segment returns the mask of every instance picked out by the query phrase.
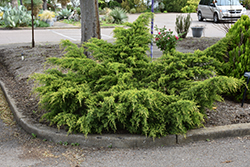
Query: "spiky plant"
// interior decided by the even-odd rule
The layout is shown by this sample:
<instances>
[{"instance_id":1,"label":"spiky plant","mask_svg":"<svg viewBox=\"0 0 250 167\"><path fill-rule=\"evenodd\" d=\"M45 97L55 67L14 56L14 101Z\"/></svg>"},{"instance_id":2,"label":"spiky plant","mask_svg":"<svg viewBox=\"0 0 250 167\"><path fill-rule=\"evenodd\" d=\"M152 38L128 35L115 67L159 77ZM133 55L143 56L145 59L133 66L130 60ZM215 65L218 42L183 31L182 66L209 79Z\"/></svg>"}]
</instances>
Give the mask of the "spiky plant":
<instances>
[{"instance_id":1,"label":"spiky plant","mask_svg":"<svg viewBox=\"0 0 250 167\"><path fill-rule=\"evenodd\" d=\"M125 10L121 8L117 7L113 9L109 14L109 16L112 16L113 18L113 23L117 24L121 24L127 21L128 18L126 10Z\"/></svg>"}]
</instances>

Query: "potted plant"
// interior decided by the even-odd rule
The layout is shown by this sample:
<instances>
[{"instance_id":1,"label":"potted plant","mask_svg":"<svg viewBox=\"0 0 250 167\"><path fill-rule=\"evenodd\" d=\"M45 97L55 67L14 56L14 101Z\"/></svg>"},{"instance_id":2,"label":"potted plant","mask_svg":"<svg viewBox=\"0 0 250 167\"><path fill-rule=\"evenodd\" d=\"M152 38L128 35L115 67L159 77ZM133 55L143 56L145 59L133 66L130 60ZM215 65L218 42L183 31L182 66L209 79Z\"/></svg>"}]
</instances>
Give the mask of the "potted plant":
<instances>
[{"instance_id":1,"label":"potted plant","mask_svg":"<svg viewBox=\"0 0 250 167\"><path fill-rule=\"evenodd\" d=\"M192 31L193 38L194 37L198 37L199 39L202 35L204 27L202 26L193 26L195 27L191 27Z\"/></svg>"}]
</instances>

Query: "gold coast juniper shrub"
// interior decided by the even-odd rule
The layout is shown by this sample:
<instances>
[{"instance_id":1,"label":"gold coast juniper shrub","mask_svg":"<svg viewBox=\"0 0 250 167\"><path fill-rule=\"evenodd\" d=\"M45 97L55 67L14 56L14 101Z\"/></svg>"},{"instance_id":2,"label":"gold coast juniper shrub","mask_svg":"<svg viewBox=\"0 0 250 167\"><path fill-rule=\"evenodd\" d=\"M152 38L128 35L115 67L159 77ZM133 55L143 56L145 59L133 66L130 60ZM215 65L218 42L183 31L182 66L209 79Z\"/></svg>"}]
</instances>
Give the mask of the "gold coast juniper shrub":
<instances>
[{"instance_id":1,"label":"gold coast juniper shrub","mask_svg":"<svg viewBox=\"0 0 250 167\"><path fill-rule=\"evenodd\" d=\"M218 60L201 51L197 50L194 54L188 53L186 54L175 51L165 55L153 62L146 54L152 37L148 28L151 13L142 14L134 23L127 23L127 29L119 27L114 30L116 40L113 44L103 40L94 38L80 47L66 40L61 43L67 53L61 58L49 58L48 62L67 70L63 72L57 68L47 70L45 74L36 74L31 77L37 81L37 85L34 90L40 97L40 104L47 112L42 116L53 124L57 124L58 128L64 126L68 126L68 133L77 132L83 133L86 135L90 133L102 133L108 131L115 132L119 130L126 130L133 134L141 134L153 137L158 137L170 134L185 134L189 129L201 127L204 120L205 112L204 107L212 108L212 105L215 100L223 100L219 94L231 90L235 90L242 85L242 81L231 77L220 76L214 77L217 69L221 64ZM87 58L84 54L84 47L87 47L93 58Z\"/></svg>"},{"instance_id":2,"label":"gold coast juniper shrub","mask_svg":"<svg viewBox=\"0 0 250 167\"><path fill-rule=\"evenodd\" d=\"M249 16L245 15L243 15L229 30L229 31L226 35L226 37L221 40L217 43L211 47L206 49L204 52L207 54L212 56L219 60L222 63L221 70L216 70L220 73L219 74L236 78L244 80L246 83L246 78L244 77L244 73L250 71L250 20ZM240 90L235 93L231 93L231 95L233 95L236 100L240 100L241 101L243 97L244 88L243 86ZM248 90L248 96L247 94L246 98L250 99L250 93Z\"/></svg>"}]
</instances>

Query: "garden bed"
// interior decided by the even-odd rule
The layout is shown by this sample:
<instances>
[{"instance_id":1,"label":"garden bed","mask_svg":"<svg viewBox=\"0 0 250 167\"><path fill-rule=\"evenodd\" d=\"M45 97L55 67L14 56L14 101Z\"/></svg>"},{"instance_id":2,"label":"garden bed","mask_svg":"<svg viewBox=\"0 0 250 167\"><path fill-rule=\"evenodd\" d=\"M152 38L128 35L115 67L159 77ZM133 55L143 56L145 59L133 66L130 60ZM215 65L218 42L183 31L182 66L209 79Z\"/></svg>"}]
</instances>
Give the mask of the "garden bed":
<instances>
[{"instance_id":1,"label":"garden bed","mask_svg":"<svg viewBox=\"0 0 250 167\"><path fill-rule=\"evenodd\" d=\"M0 47L0 75L1 79L5 84L9 91L10 96L15 99L18 109L28 116L31 116L34 120L39 121L43 113L44 112L38 110L38 99L33 95L31 95L31 92L33 84L32 81L27 82L30 74L36 73L40 73L46 68L44 65L47 57L59 57L63 55L63 51L59 47L58 45L38 45L34 48L29 47L31 46L14 44L9 46ZM245 103L243 109L240 103L228 100L223 101L225 102L218 102L215 104L216 110L207 110L208 119L206 120L205 127L216 126L241 123L250 123L250 104ZM217 42L220 38L189 38L179 41L177 47L179 51L192 50L198 49L203 50L208 47ZM23 53L24 59L23 61L22 59L21 53Z\"/></svg>"}]
</instances>

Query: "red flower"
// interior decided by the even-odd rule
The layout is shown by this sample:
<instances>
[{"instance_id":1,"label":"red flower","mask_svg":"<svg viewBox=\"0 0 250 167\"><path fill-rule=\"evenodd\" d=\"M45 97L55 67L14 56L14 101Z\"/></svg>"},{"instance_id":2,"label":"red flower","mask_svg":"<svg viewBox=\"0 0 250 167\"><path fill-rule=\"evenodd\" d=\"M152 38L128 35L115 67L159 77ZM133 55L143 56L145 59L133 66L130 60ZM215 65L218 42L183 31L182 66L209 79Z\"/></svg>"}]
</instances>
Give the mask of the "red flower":
<instances>
[{"instance_id":1,"label":"red flower","mask_svg":"<svg viewBox=\"0 0 250 167\"><path fill-rule=\"evenodd\" d=\"M159 36L161 33L162 32L158 32Z\"/></svg>"},{"instance_id":2,"label":"red flower","mask_svg":"<svg viewBox=\"0 0 250 167\"><path fill-rule=\"evenodd\" d=\"M159 38L155 38L156 41L160 39Z\"/></svg>"},{"instance_id":3,"label":"red flower","mask_svg":"<svg viewBox=\"0 0 250 167\"><path fill-rule=\"evenodd\" d=\"M180 38L177 36L175 36L176 40L178 40Z\"/></svg>"}]
</instances>

